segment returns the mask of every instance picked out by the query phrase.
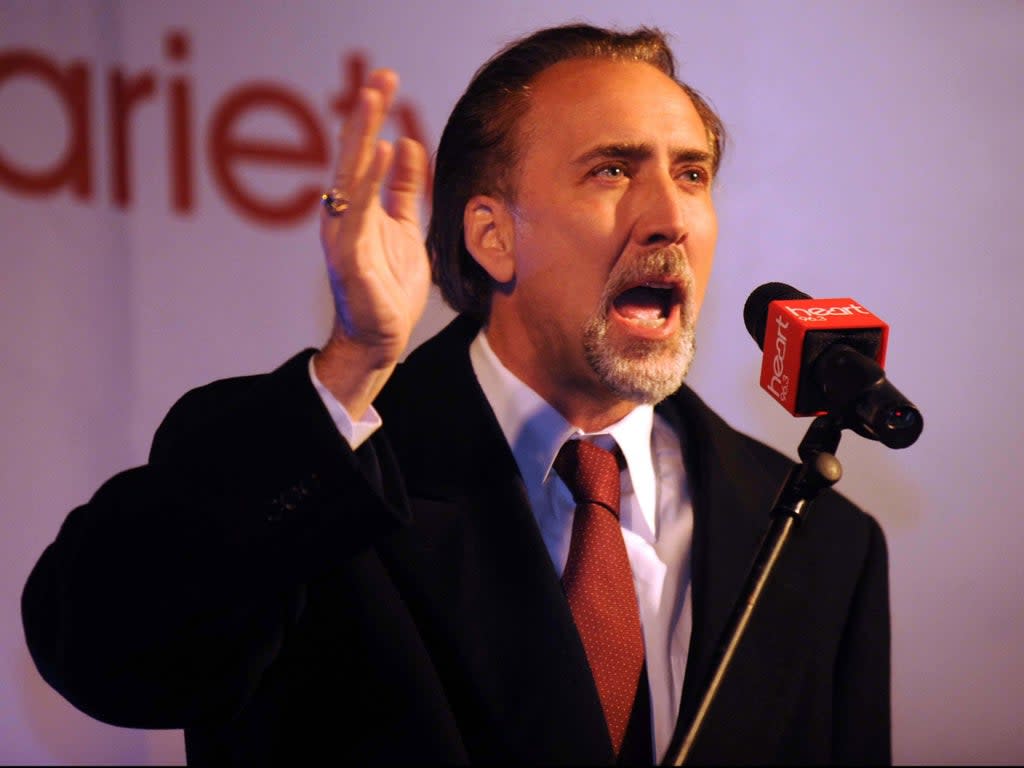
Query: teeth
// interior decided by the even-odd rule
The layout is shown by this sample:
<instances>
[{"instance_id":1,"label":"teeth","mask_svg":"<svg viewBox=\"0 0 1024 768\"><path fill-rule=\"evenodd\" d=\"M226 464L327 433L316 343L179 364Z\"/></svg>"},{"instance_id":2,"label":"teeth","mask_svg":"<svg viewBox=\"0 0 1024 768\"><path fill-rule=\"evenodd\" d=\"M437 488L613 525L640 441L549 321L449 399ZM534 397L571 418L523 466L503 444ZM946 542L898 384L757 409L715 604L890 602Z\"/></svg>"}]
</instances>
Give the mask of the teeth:
<instances>
[{"instance_id":1,"label":"teeth","mask_svg":"<svg viewBox=\"0 0 1024 768\"><path fill-rule=\"evenodd\" d=\"M629 323L638 326L648 328L656 328L662 326L667 321L666 317L658 315L637 315L625 318Z\"/></svg>"},{"instance_id":2,"label":"teeth","mask_svg":"<svg viewBox=\"0 0 1024 768\"><path fill-rule=\"evenodd\" d=\"M666 322L666 318L662 317L654 317L650 318L636 318L634 321L636 325L648 328L654 328L662 326Z\"/></svg>"}]
</instances>

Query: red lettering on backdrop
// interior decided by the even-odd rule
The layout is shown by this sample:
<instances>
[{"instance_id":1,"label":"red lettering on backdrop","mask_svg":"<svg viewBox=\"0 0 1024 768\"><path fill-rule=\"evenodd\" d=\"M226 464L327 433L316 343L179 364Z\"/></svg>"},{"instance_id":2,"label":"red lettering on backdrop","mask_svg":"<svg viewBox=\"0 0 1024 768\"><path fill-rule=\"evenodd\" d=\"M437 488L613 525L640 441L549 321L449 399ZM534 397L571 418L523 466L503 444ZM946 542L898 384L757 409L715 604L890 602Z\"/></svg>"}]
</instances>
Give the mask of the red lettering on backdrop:
<instances>
[{"instance_id":1,"label":"red lettering on backdrop","mask_svg":"<svg viewBox=\"0 0 1024 768\"><path fill-rule=\"evenodd\" d=\"M290 165L296 167L326 168L328 158L325 140L313 113L304 103L285 89L269 83L255 83L231 92L215 110L211 123L208 146L209 160L214 178L226 196L242 213L259 221L275 224L291 224L302 218L312 210L321 193L319 186L301 186L290 196L282 200L273 201L262 198L244 187L237 174L237 165L245 161L274 165ZM235 124L249 112L257 109L273 109L290 118L302 134L302 141L296 145L240 138L234 130Z\"/></svg>"},{"instance_id":2,"label":"red lettering on backdrop","mask_svg":"<svg viewBox=\"0 0 1024 768\"><path fill-rule=\"evenodd\" d=\"M206 132L207 160L216 187L240 214L259 223L278 226L294 225L315 212L321 185L329 178L329 152L322 123L300 94L273 82L247 82L226 93L211 113ZM156 99L161 88L166 86L167 138L170 203L175 212L188 215L195 207L194 139L191 82L183 75L168 76L163 83L159 72L150 69L131 76L115 66L106 77L107 128L110 151L110 201L122 208L130 207L133 201L132 121L138 106ZM40 196L53 194L67 186L79 198L90 199L93 194L92 161L91 69L87 62L73 61L62 68L49 57L30 50L0 51L0 88L15 77L33 78L57 97L67 116L69 137L62 153L44 171L26 169L0 147L0 184L15 193ZM255 190L244 185L240 171L245 164L319 172L318 184L299 184L282 195L279 188ZM351 53L342 59L342 89L327 107L343 119L350 117L368 70L368 57L362 53ZM238 125L246 116L260 112L272 112L296 127L300 137L290 142L241 136ZM399 99L389 116L399 132L429 147L419 110L410 100ZM186 64L191 54L188 33L174 29L164 39L165 59L176 64ZM428 166L425 195L429 204L432 183L432 169Z\"/></svg>"},{"instance_id":3,"label":"red lettering on backdrop","mask_svg":"<svg viewBox=\"0 0 1024 768\"><path fill-rule=\"evenodd\" d=\"M354 53L345 58L342 73L345 90L341 92L331 105L337 114L344 119L349 117L355 108L359 89L365 83L367 66L365 56L360 53Z\"/></svg>"},{"instance_id":4,"label":"red lettering on backdrop","mask_svg":"<svg viewBox=\"0 0 1024 768\"><path fill-rule=\"evenodd\" d=\"M112 187L111 192L114 202L123 208L131 201L130 161L133 156L131 152L130 115L140 103L151 98L155 94L156 85L154 76L148 71L129 80L119 69L110 72L109 93L110 146L112 165Z\"/></svg>"},{"instance_id":5,"label":"red lettering on backdrop","mask_svg":"<svg viewBox=\"0 0 1024 768\"><path fill-rule=\"evenodd\" d=\"M170 139L169 146L169 158L171 173L171 197L175 210L181 213L186 213L192 210L194 202L193 158L192 136L190 128L192 122L191 99L188 81L181 77L175 77L170 80L170 110L168 130ZM165 38L165 53L170 60L182 62L188 58L190 51L189 39L182 32L173 32Z\"/></svg>"},{"instance_id":6,"label":"red lettering on backdrop","mask_svg":"<svg viewBox=\"0 0 1024 768\"><path fill-rule=\"evenodd\" d=\"M76 196L87 200L92 192L92 170L90 156L91 139L90 126L90 78L88 66L81 62L72 62L63 72L49 59L32 51L16 50L0 53L0 87L8 80L17 76L36 78L51 89L60 101L68 117L69 138L63 154L50 168L39 172L23 170L7 158L0 146L0 182L16 192L31 195L44 195L53 193L68 184Z\"/></svg>"}]
</instances>

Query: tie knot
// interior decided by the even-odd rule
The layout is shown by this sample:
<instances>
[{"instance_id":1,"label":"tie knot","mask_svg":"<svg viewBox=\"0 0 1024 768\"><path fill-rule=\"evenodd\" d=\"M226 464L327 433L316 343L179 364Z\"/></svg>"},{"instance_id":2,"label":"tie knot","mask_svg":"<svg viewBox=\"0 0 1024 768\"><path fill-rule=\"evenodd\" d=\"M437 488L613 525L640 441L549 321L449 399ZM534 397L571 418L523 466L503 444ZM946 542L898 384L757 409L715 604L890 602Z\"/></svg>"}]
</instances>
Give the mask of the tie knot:
<instances>
[{"instance_id":1,"label":"tie knot","mask_svg":"<svg viewBox=\"0 0 1024 768\"><path fill-rule=\"evenodd\" d=\"M606 508L618 518L620 497L620 466L615 454L602 448L591 442L574 439L566 442L558 453L553 466L572 494L576 504L596 503Z\"/></svg>"}]
</instances>

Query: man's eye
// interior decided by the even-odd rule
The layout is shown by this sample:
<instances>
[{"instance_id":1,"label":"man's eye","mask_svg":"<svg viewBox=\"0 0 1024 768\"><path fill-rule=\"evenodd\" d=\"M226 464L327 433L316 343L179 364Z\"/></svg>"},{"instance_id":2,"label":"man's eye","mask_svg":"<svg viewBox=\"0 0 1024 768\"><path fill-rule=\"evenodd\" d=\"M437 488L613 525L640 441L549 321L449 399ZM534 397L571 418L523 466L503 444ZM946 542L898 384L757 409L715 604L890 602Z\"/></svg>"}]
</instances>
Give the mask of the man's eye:
<instances>
[{"instance_id":1,"label":"man's eye","mask_svg":"<svg viewBox=\"0 0 1024 768\"><path fill-rule=\"evenodd\" d=\"M594 176L601 176L609 178L621 178L626 176L626 171L624 167L620 165L610 165L597 168L594 172Z\"/></svg>"},{"instance_id":2,"label":"man's eye","mask_svg":"<svg viewBox=\"0 0 1024 768\"><path fill-rule=\"evenodd\" d=\"M689 183L698 184L708 183L710 176L707 171L697 168L685 170L682 174L682 178Z\"/></svg>"}]
</instances>

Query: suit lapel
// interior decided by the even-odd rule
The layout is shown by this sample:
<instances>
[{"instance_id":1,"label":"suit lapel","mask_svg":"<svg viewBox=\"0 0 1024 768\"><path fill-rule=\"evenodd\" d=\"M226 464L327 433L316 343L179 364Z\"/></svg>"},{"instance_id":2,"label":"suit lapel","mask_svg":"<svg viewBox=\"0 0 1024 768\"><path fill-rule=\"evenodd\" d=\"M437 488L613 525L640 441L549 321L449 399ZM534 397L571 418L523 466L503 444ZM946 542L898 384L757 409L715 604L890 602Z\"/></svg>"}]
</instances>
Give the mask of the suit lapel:
<instances>
[{"instance_id":1,"label":"suit lapel","mask_svg":"<svg viewBox=\"0 0 1024 768\"><path fill-rule=\"evenodd\" d=\"M376 404L385 421L387 440L377 444L386 477L400 467L413 519L381 552L429 643L472 757L505 761L602 763L613 760L594 684L559 581L533 517L515 461L471 369L467 349L479 326L459 317L446 330L414 352L397 371ZM686 386L658 408L678 428L694 490L693 627L679 720L669 757L673 756L693 717L715 663L720 642L767 526L781 476L748 451L746 440L723 422ZM795 663L796 648L773 645L763 617L756 617L761 632L754 650L743 649L730 685L742 696L752 674L758 699L716 718L714 707L705 730L732 729L732 716L762 718L767 726L795 683L786 679ZM792 579L776 579L771 588L772 620L802 621L801 592Z\"/></svg>"},{"instance_id":2,"label":"suit lapel","mask_svg":"<svg viewBox=\"0 0 1024 768\"><path fill-rule=\"evenodd\" d=\"M703 687L711 673L718 644L744 583L747 570L769 521L767 508L759 505L760 500L748 484L738 482L753 471L753 467L733 466L737 459L735 451L722 443L727 437L709 417L709 410L690 390L683 389L665 405L676 407L687 470L691 479L694 496L693 584L693 626L681 710L681 720L689 720L696 710ZM668 407L660 406L659 412L668 412Z\"/></svg>"},{"instance_id":3,"label":"suit lapel","mask_svg":"<svg viewBox=\"0 0 1024 768\"><path fill-rule=\"evenodd\" d=\"M681 424L687 468L694 482L693 628L679 718L669 757L674 757L704 695L733 612L770 523L773 504L784 475L777 471L783 464L770 470L748 449L746 439L731 429L686 387L672 397L668 407L676 407ZM741 743L751 720L760 721L754 729L768 739L779 739L784 699L793 694L799 678L793 671L799 657L799 646L777 639L789 637L788 628L797 628L808 622L800 563L791 556L797 542L793 540L768 584L695 746L714 742L718 751L704 759L719 760L722 746L732 742L756 755L773 754L774 745ZM691 760L701 759L697 751L691 753Z\"/></svg>"},{"instance_id":4,"label":"suit lapel","mask_svg":"<svg viewBox=\"0 0 1024 768\"><path fill-rule=\"evenodd\" d=\"M461 722L473 724L463 732L470 754L480 758L553 763L566 761L605 762L612 758L600 705L567 602L529 506L517 466L472 371L467 349L477 327L461 318L409 357L377 402L396 463L402 468L413 522L395 536L392 546L382 551L441 665L451 704Z\"/></svg>"}]
</instances>

